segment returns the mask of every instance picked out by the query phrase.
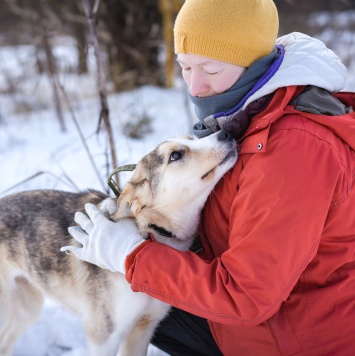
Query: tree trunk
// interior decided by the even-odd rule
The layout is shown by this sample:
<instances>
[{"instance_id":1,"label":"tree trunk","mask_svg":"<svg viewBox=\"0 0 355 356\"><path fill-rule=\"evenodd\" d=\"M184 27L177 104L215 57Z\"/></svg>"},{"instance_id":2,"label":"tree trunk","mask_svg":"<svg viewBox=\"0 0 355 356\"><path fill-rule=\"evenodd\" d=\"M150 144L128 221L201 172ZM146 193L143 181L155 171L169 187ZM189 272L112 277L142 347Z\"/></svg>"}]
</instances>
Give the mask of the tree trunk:
<instances>
[{"instance_id":1,"label":"tree trunk","mask_svg":"<svg viewBox=\"0 0 355 356\"><path fill-rule=\"evenodd\" d=\"M53 55L47 27L45 22L46 16L44 6L44 0L40 0L36 5L36 10L39 15L38 22L39 20L39 26L43 49L45 53L46 57L46 61L47 71L52 88L53 94L53 99L57 116L61 131L65 133L66 129L61 102L60 100L59 89L57 85L58 78L58 74L56 64Z\"/></svg>"}]
</instances>

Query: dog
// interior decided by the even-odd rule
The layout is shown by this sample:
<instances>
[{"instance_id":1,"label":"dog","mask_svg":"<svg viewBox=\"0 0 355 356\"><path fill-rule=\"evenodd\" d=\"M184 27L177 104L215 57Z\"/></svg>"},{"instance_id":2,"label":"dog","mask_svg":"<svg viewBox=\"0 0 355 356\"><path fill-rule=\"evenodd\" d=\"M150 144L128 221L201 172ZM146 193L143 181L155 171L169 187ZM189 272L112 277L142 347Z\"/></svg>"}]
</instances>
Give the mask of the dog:
<instances>
[{"instance_id":1,"label":"dog","mask_svg":"<svg viewBox=\"0 0 355 356\"><path fill-rule=\"evenodd\" d=\"M199 140L180 138L172 139L162 143L140 160L131 178L117 201L110 196L94 190L76 193L52 190L27 191L0 198L0 355L11 355L15 341L40 314L45 295L54 299L82 320L87 339L88 355L108 356L120 354L132 356L145 355L155 328L168 313L170 306L143 293L133 293L123 274L115 273L77 259L72 255L60 252L60 247L68 245L79 245L67 232L69 226L73 225L73 218L76 211L83 211L84 204L91 202L104 212L110 205L118 209L109 217L115 221L125 218L134 218L140 232L145 239L149 235L155 240L179 250L189 250L195 236L202 208L216 184L237 161L236 144L232 139L221 140L217 133Z\"/></svg>"}]
</instances>

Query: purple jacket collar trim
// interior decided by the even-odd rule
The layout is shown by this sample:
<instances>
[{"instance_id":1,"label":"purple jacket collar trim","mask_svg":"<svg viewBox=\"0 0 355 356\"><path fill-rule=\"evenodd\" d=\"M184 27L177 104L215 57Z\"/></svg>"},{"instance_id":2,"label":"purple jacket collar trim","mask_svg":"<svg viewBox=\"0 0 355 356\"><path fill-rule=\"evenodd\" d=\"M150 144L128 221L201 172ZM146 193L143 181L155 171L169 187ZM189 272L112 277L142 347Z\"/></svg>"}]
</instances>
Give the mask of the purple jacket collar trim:
<instances>
[{"instance_id":1,"label":"purple jacket collar trim","mask_svg":"<svg viewBox=\"0 0 355 356\"><path fill-rule=\"evenodd\" d=\"M277 45L276 47L278 51L278 57L272 64L266 72L257 82L254 86L245 96L234 108L227 112L220 112L213 115L215 119L219 118L223 116L228 116L234 113L240 109L251 95L252 95L266 84L270 79L278 70L283 60L284 56L284 46L282 45Z\"/></svg>"}]
</instances>

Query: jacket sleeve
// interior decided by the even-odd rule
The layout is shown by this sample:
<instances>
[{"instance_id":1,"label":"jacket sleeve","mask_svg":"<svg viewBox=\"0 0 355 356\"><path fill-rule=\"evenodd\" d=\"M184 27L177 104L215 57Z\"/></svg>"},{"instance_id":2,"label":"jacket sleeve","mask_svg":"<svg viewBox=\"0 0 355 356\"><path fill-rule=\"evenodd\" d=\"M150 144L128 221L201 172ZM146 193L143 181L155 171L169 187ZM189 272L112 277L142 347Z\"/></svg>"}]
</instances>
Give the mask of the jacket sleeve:
<instances>
[{"instance_id":1,"label":"jacket sleeve","mask_svg":"<svg viewBox=\"0 0 355 356\"><path fill-rule=\"evenodd\" d=\"M346 187L341 160L330 144L301 128L292 128L273 130L268 142L267 152L252 155L240 176L238 192L233 201L230 213L229 226L229 248L221 256L210 261L203 260L191 252L180 252L159 243L150 243L136 255L134 261L127 273L127 278L134 291L141 291L181 309L219 323L242 326L253 326L261 323L276 313L282 302L286 300L305 269L316 253L335 190L342 190L342 186ZM218 239L217 235L208 238Z\"/></svg>"}]
</instances>

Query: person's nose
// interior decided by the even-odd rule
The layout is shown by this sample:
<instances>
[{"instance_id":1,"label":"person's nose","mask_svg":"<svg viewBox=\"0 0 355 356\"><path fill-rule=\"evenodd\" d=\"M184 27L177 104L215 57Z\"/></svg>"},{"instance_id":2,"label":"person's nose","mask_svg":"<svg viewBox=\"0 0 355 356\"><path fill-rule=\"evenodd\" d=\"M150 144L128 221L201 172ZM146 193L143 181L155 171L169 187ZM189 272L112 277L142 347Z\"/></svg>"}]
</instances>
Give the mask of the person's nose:
<instances>
[{"instance_id":1,"label":"person's nose","mask_svg":"<svg viewBox=\"0 0 355 356\"><path fill-rule=\"evenodd\" d=\"M190 79L189 88L189 89L191 96L196 96L194 97L200 96L204 97L208 90L208 84L202 74L199 70L194 70L196 71L192 71Z\"/></svg>"}]
</instances>

